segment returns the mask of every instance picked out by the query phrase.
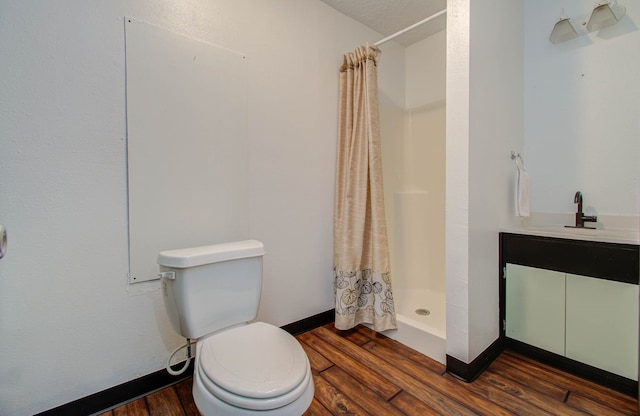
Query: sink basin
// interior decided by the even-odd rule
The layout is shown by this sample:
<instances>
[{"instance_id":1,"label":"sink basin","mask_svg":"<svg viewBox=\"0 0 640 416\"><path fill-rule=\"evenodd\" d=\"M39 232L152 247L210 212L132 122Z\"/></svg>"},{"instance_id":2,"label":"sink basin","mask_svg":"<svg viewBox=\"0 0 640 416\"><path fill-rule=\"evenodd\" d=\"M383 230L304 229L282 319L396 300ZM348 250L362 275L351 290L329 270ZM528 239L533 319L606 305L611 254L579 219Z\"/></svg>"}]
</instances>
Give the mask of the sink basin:
<instances>
[{"instance_id":1,"label":"sink basin","mask_svg":"<svg viewBox=\"0 0 640 416\"><path fill-rule=\"evenodd\" d=\"M607 242L640 245L640 231L636 229L620 229L616 228L606 229L568 228L561 225L534 225L530 226L519 227L515 229L503 230L507 232L514 232L523 234L583 240Z\"/></svg>"}]
</instances>

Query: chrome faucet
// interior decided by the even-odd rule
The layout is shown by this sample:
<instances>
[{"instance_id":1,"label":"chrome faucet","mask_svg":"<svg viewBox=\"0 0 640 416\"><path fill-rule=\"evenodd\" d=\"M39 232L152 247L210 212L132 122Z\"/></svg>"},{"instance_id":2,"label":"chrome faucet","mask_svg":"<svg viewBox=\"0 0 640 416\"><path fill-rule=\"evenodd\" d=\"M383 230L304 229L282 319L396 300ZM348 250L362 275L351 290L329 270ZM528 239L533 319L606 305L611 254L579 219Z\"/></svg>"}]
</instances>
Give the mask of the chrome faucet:
<instances>
[{"instance_id":1,"label":"chrome faucet","mask_svg":"<svg viewBox=\"0 0 640 416\"><path fill-rule=\"evenodd\" d=\"M597 222L597 216L587 216L583 214L583 196L581 192L577 191L574 197L574 203L578 204L577 211L575 215L575 226L564 226L570 228L584 228L595 229L595 227L588 227L583 224L586 222Z\"/></svg>"}]
</instances>

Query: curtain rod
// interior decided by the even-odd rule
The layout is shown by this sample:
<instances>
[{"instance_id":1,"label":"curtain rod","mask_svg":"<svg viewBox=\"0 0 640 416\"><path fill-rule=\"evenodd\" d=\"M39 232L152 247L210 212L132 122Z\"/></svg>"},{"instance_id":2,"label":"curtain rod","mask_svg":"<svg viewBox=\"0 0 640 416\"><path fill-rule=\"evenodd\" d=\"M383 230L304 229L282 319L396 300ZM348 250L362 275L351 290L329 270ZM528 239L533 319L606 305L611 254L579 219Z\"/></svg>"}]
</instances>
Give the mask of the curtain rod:
<instances>
[{"instance_id":1,"label":"curtain rod","mask_svg":"<svg viewBox=\"0 0 640 416\"><path fill-rule=\"evenodd\" d=\"M432 15L412 25L393 34L379 41L374 43L375 46L378 46L389 41L394 39L399 36L413 29L434 19L446 13L446 9L443 10Z\"/></svg>"}]
</instances>

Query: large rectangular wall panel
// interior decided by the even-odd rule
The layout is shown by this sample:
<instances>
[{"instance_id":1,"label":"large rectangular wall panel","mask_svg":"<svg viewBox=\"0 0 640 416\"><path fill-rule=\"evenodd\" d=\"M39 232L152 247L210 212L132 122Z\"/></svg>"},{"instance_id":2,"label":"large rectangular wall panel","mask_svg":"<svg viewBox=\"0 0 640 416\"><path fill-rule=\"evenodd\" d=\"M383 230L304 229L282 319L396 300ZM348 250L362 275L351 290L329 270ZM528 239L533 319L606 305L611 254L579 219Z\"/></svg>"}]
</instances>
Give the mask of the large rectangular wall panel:
<instances>
[{"instance_id":1,"label":"large rectangular wall panel","mask_svg":"<svg viewBox=\"0 0 640 416\"><path fill-rule=\"evenodd\" d=\"M197 246L247 238L248 226L247 71L246 56L185 37L127 18L126 23L127 122L130 282L139 282L154 279L157 272L156 258L159 251Z\"/></svg>"}]
</instances>

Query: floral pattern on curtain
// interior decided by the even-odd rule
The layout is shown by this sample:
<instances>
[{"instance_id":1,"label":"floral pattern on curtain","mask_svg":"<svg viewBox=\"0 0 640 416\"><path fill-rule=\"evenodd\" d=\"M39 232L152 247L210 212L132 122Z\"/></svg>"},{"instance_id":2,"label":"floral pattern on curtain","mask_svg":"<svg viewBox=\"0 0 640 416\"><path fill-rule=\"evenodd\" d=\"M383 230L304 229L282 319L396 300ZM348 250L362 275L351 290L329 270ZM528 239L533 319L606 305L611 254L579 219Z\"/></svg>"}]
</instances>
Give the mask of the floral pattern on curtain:
<instances>
[{"instance_id":1,"label":"floral pattern on curtain","mask_svg":"<svg viewBox=\"0 0 640 416\"><path fill-rule=\"evenodd\" d=\"M374 46L368 44L344 55L340 75L339 127L337 155L334 219L334 263L335 327L344 330L352 328L361 323L372 324L376 332L396 328L396 319L392 289L383 192L382 162L379 119L377 77L377 61L381 51Z\"/></svg>"}]
</instances>

